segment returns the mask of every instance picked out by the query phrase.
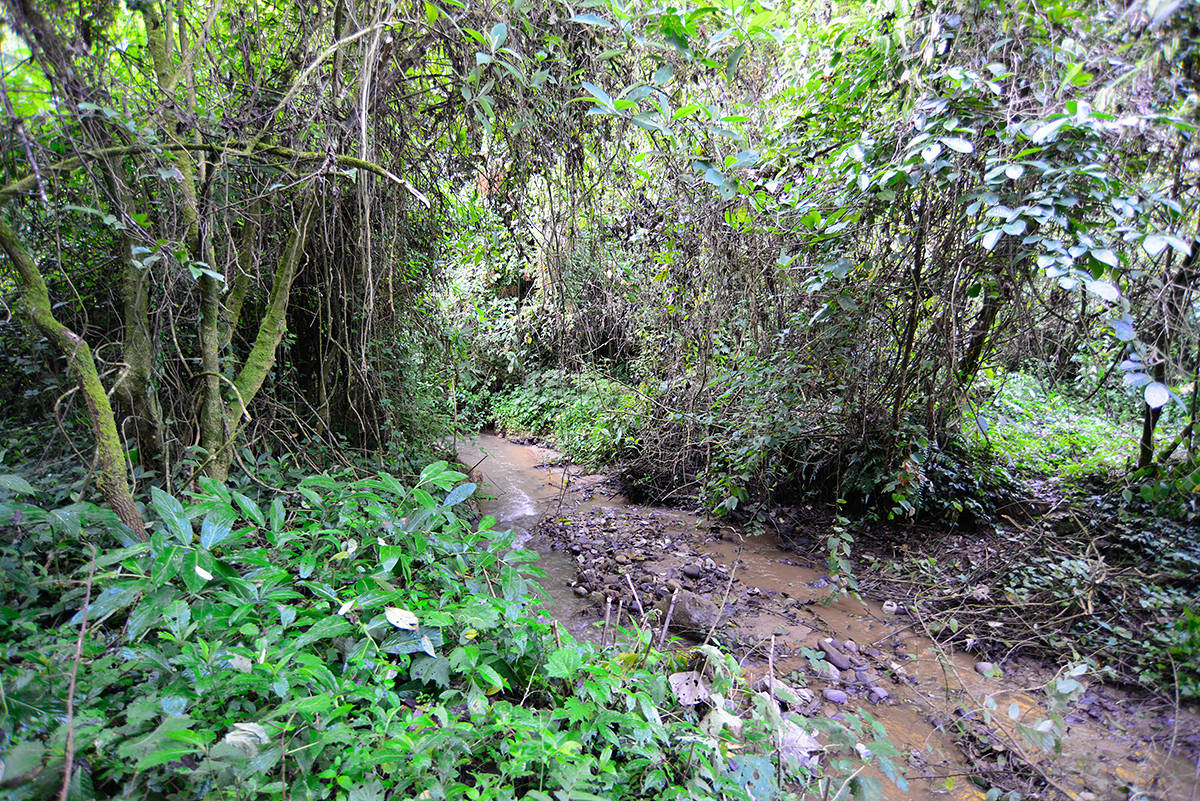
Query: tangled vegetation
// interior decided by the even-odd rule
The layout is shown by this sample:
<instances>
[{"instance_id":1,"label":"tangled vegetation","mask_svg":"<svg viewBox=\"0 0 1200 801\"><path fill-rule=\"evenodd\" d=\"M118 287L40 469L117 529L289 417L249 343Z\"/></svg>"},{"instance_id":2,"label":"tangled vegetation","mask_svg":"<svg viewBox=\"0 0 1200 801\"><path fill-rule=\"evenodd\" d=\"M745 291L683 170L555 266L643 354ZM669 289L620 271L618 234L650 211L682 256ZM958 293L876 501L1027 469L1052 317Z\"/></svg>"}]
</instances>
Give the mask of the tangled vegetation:
<instances>
[{"instance_id":1,"label":"tangled vegetation","mask_svg":"<svg viewBox=\"0 0 1200 801\"><path fill-rule=\"evenodd\" d=\"M0 4L0 559L1 785L19 797L67 796L428 798L756 797L750 777L770 774L762 742L792 735L780 699L752 692L720 650L662 654L639 629L619 653L572 641L539 616L526 553L463 510L472 490L446 462L445 443L482 428L553 438L571 458L618 475L632 499L697 507L759 531L792 529L800 507L838 587L906 587L937 628L1008 653L1028 644L1088 660L1115 679L1191 698L1200 697L1196 524L1200 517L1200 179L1200 5L1194 0L921 0L642 2L223 2L4 0ZM834 728L838 759L777 761L769 791L875 792L846 755L864 742L887 775L888 747L867 720ZM735 703L707 724L670 693L665 676L701 660ZM1008 543L1007 562L918 553L928 530ZM950 580L979 592L931 598L925 590ZM989 625L1018 606L1039 610L1024 621Z\"/></svg>"}]
</instances>

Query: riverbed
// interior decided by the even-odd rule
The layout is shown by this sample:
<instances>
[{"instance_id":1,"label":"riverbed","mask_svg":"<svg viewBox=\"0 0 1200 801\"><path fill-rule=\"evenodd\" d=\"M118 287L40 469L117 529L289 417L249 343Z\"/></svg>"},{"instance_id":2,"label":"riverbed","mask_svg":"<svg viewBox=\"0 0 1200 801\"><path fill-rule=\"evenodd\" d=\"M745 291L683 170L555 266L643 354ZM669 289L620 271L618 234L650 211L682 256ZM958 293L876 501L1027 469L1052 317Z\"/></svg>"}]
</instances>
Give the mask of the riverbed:
<instances>
[{"instance_id":1,"label":"riverbed","mask_svg":"<svg viewBox=\"0 0 1200 801\"><path fill-rule=\"evenodd\" d=\"M749 537L732 527L684 512L629 504L605 478L566 464L554 450L485 434L458 443L458 456L482 480L478 496L481 513L497 517L498 528L516 530L520 544L539 552L548 612L577 637L608 641L614 603L622 610L648 609L685 590L712 600L722 612L712 638L738 655L748 676L761 676L772 662L776 677L814 690L817 701L807 714L831 717L859 712L880 721L903 758L907 790L885 781L887 799L984 801L989 780L1019 764L1046 789L1041 797L1092 801L1134 798L1197 801L1195 764L1156 746L1152 730L1138 725L1124 695L1098 684L1089 684L1077 708L1063 711L1066 732L1059 755L1041 750L1022 734L1021 727L1036 728L1051 717L1044 688L1060 666L1021 664L989 666L981 655L944 649L929 636L919 611L851 597L826 573L767 535ZM820 675L813 658L832 647L847 660L846 669ZM688 647L691 641L667 631L675 647ZM1185 723L1197 723L1193 710Z\"/></svg>"}]
</instances>

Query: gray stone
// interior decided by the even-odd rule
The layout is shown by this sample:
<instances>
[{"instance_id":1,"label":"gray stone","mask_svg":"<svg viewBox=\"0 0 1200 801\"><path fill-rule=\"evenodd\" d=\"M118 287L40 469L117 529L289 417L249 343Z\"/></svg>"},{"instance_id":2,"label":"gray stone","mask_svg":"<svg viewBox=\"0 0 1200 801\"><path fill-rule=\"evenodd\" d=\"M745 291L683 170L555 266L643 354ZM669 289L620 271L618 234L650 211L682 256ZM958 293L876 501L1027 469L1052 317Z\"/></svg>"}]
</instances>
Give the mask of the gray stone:
<instances>
[{"instance_id":1,"label":"gray stone","mask_svg":"<svg viewBox=\"0 0 1200 801\"><path fill-rule=\"evenodd\" d=\"M705 636L720 620L720 611L713 602L693 592L681 589L676 597L675 606L669 626L674 630L687 634ZM667 597L658 605L665 612L669 605L671 599Z\"/></svg>"},{"instance_id":2,"label":"gray stone","mask_svg":"<svg viewBox=\"0 0 1200 801\"><path fill-rule=\"evenodd\" d=\"M819 646L826 656L826 660L840 670L848 670L852 668L849 659L837 646L832 640L824 640L819 643Z\"/></svg>"},{"instance_id":3,"label":"gray stone","mask_svg":"<svg viewBox=\"0 0 1200 801\"><path fill-rule=\"evenodd\" d=\"M682 568L682 572L687 578L696 579L700 578L703 572L701 567L693 563L689 563Z\"/></svg>"},{"instance_id":4,"label":"gray stone","mask_svg":"<svg viewBox=\"0 0 1200 801\"><path fill-rule=\"evenodd\" d=\"M877 686L874 686L869 689L869 699L873 704L877 704L889 697L889 693L881 687Z\"/></svg>"},{"instance_id":5,"label":"gray stone","mask_svg":"<svg viewBox=\"0 0 1200 801\"><path fill-rule=\"evenodd\" d=\"M829 702L840 705L845 704L848 700L847 694L843 691L832 688L826 688L822 690L822 697Z\"/></svg>"},{"instance_id":6,"label":"gray stone","mask_svg":"<svg viewBox=\"0 0 1200 801\"><path fill-rule=\"evenodd\" d=\"M628 564L630 560L629 556L624 553L619 553L615 558L616 563L622 565Z\"/></svg>"},{"instance_id":7,"label":"gray stone","mask_svg":"<svg viewBox=\"0 0 1200 801\"><path fill-rule=\"evenodd\" d=\"M998 672L992 663L988 662L977 662L974 667L975 671L982 675L990 677L997 675Z\"/></svg>"},{"instance_id":8,"label":"gray stone","mask_svg":"<svg viewBox=\"0 0 1200 801\"><path fill-rule=\"evenodd\" d=\"M587 588L581 585L576 585L573 589L575 595L582 597L586 597L590 594Z\"/></svg>"},{"instance_id":9,"label":"gray stone","mask_svg":"<svg viewBox=\"0 0 1200 801\"><path fill-rule=\"evenodd\" d=\"M848 639L842 643L841 648L846 652L852 654L857 654L859 651L859 647L855 641Z\"/></svg>"}]
</instances>

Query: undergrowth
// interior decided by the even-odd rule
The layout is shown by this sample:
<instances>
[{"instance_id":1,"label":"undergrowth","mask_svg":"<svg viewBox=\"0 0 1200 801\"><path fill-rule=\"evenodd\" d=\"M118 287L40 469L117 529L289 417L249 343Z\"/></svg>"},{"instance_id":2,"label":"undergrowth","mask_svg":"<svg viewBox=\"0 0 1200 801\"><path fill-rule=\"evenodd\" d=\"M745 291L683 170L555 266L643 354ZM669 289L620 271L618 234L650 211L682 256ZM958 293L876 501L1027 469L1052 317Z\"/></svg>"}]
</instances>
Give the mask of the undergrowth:
<instances>
[{"instance_id":1,"label":"undergrowth","mask_svg":"<svg viewBox=\"0 0 1200 801\"><path fill-rule=\"evenodd\" d=\"M650 631L628 632L621 648L603 650L558 630L538 609L533 552L516 549L489 517L474 526L462 512L475 487L444 462L428 466L413 487L386 475L353 481L322 474L266 502L213 482L186 499L152 489L150 539L141 543L107 511L85 502L44 511L35 488L12 474L0 483L0 515L6 543L0 550L0 634L4 715L0 722L0 785L10 799L55 797L66 774L70 798L307 798L361 801L389 798L513 799L747 798L747 765L772 788L777 774L795 788L845 779L819 776L812 749L790 756L773 752L781 733L797 729L773 700L747 689L737 664L714 650L665 654L652 647ZM709 705L684 705L673 695L667 674L697 660L720 694ZM832 759L858 742L846 727L830 723L839 733L827 748ZM895 774L879 734L869 744L884 770ZM855 778L858 797L870 797L879 787Z\"/></svg>"},{"instance_id":2,"label":"undergrowth","mask_svg":"<svg viewBox=\"0 0 1200 801\"><path fill-rule=\"evenodd\" d=\"M1138 447L1133 423L1103 410L1095 400L1075 395L1065 386L1056 386L1023 372L990 376L990 387L994 394L989 404L965 421L968 437L978 444L988 447L1009 468L1028 476L1060 476L1072 481L1094 477L1108 478L1126 472L1136 457Z\"/></svg>"},{"instance_id":3,"label":"undergrowth","mask_svg":"<svg viewBox=\"0 0 1200 801\"><path fill-rule=\"evenodd\" d=\"M492 399L491 415L497 429L507 432L551 437L559 448L572 460L593 466L612 464L636 451L638 446L637 429L641 400L633 390L617 381L594 373L572 374L561 369L530 373L524 381Z\"/></svg>"}]
</instances>

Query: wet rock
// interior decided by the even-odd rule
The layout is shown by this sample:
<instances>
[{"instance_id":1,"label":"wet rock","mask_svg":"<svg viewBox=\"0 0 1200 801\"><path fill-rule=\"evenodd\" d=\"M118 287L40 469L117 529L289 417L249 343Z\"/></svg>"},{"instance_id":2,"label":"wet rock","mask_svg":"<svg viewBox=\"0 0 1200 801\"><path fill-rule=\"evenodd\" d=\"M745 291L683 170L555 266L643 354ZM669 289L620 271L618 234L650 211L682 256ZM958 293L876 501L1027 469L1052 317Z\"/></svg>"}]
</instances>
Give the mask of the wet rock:
<instances>
[{"instance_id":1,"label":"wet rock","mask_svg":"<svg viewBox=\"0 0 1200 801\"><path fill-rule=\"evenodd\" d=\"M975 671L980 674L986 676L991 677L995 676L999 673L992 663L988 662L977 662L974 667Z\"/></svg>"},{"instance_id":2,"label":"wet rock","mask_svg":"<svg viewBox=\"0 0 1200 801\"><path fill-rule=\"evenodd\" d=\"M674 630L687 634L703 636L719 622L721 612L713 602L693 592L686 590L680 590L676 598L674 611L671 618L670 627ZM664 608L670 599L665 599L659 608Z\"/></svg>"},{"instance_id":3,"label":"wet rock","mask_svg":"<svg viewBox=\"0 0 1200 801\"><path fill-rule=\"evenodd\" d=\"M874 686L869 689L869 699L872 704L877 704L890 697L888 692L880 686Z\"/></svg>"},{"instance_id":4,"label":"wet rock","mask_svg":"<svg viewBox=\"0 0 1200 801\"><path fill-rule=\"evenodd\" d=\"M848 670L852 668L849 659L837 646L832 640L827 639L819 643L819 646L825 654L826 660L840 670Z\"/></svg>"},{"instance_id":5,"label":"wet rock","mask_svg":"<svg viewBox=\"0 0 1200 801\"><path fill-rule=\"evenodd\" d=\"M822 697L829 702L840 705L845 704L848 700L847 694L843 691L832 688L826 688L822 690Z\"/></svg>"},{"instance_id":6,"label":"wet rock","mask_svg":"<svg viewBox=\"0 0 1200 801\"><path fill-rule=\"evenodd\" d=\"M691 579L696 579L700 578L703 572L702 568L700 566L693 563L689 563L682 568L682 574Z\"/></svg>"},{"instance_id":7,"label":"wet rock","mask_svg":"<svg viewBox=\"0 0 1200 801\"><path fill-rule=\"evenodd\" d=\"M579 597L586 597L590 594L587 588L581 585L577 585L573 587L574 594Z\"/></svg>"}]
</instances>

